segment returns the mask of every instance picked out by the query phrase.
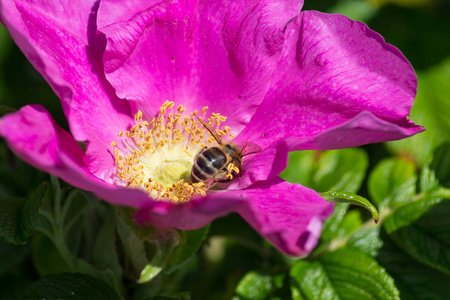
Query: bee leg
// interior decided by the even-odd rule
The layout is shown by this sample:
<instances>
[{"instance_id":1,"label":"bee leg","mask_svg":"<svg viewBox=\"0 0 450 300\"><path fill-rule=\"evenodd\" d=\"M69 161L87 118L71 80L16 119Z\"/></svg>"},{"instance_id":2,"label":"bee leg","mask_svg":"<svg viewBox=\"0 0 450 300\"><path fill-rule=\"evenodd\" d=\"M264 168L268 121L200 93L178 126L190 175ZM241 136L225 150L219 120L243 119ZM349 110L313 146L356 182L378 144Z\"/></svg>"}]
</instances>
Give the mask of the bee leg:
<instances>
[{"instance_id":1,"label":"bee leg","mask_svg":"<svg viewBox=\"0 0 450 300\"><path fill-rule=\"evenodd\" d=\"M213 186L214 186L216 182L215 181L214 179L210 180L208 182L207 190L208 190Z\"/></svg>"},{"instance_id":2,"label":"bee leg","mask_svg":"<svg viewBox=\"0 0 450 300\"><path fill-rule=\"evenodd\" d=\"M224 174L225 175L218 178L216 176L215 180L216 182L223 183L227 183L233 180L236 175L237 175L236 172L232 171L231 173L226 169L223 170L226 171ZM226 175L231 174L233 176L231 177Z\"/></svg>"}]
</instances>

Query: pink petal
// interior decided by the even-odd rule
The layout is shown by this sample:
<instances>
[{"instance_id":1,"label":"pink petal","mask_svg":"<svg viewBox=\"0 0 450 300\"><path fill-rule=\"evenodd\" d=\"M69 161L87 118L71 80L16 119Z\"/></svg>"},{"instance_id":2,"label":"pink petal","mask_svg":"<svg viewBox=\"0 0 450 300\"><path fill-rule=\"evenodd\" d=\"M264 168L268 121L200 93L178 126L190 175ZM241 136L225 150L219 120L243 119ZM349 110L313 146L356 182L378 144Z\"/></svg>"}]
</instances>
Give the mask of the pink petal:
<instances>
[{"instance_id":1,"label":"pink petal","mask_svg":"<svg viewBox=\"0 0 450 300\"><path fill-rule=\"evenodd\" d=\"M147 222L162 227L173 227L186 230L199 228L207 224L217 217L221 217L231 212L236 211L263 236L285 253L299 256L304 255L311 251L316 245L321 232L323 220L332 213L333 205L327 202L314 191L296 184L291 184L278 178L273 178L267 181L261 181L243 190L232 190L210 193L206 197L183 204L177 205L162 202L158 203L152 203L138 212L137 217L138 222L145 224Z\"/></svg>"},{"instance_id":2,"label":"pink petal","mask_svg":"<svg viewBox=\"0 0 450 300\"><path fill-rule=\"evenodd\" d=\"M1 119L0 126L0 134L7 142L9 147L22 159L33 166L58 177L78 188L93 192L103 199L114 204L140 207L152 201L143 191L117 187L105 182L92 174L83 162L83 152L71 135L58 126L43 107L36 105L22 107L18 112L6 115Z\"/></svg>"},{"instance_id":3,"label":"pink petal","mask_svg":"<svg viewBox=\"0 0 450 300\"><path fill-rule=\"evenodd\" d=\"M288 145L283 141L281 140L274 143L259 153L244 157L242 171L238 178L234 179L228 187L229 190L236 189L243 189L248 187L258 181L262 181L276 176L282 172L286 168L288 161Z\"/></svg>"},{"instance_id":4,"label":"pink petal","mask_svg":"<svg viewBox=\"0 0 450 300\"><path fill-rule=\"evenodd\" d=\"M157 227L168 228L175 228L183 230L189 230L201 228L217 218L222 217L232 212L237 211L240 206L245 205L246 199L234 195L226 191L217 191L213 192L209 192L206 197L201 197L182 204L176 204L168 202L152 202L138 211L136 215L136 221L142 225L151 224Z\"/></svg>"},{"instance_id":5,"label":"pink petal","mask_svg":"<svg viewBox=\"0 0 450 300\"><path fill-rule=\"evenodd\" d=\"M262 235L287 254L299 256L305 255L314 249L320 236L323 221L333 213L333 204L328 203L313 190L297 184L293 184L286 182L279 178L275 177L267 181L257 182L246 190L238 191L232 191L237 195L241 194L249 200L246 206L241 206L238 212L244 219Z\"/></svg>"},{"instance_id":6,"label":"pink petal","mask_svg":"<svg viewBox=\"0 0 450 300\"><path fill-rule=\"evenodd\" d=\"M99 29L107 36L107 45L104 60L107 77L115 88L119 97L133 101L137 107L151 117L166 99L185 106L190 110L200 109L205 106L209 106L211 112L218 112L230 118L227 123L236 134L250 118L262 100L269 87L273 72L280 57L283 41L283 31L285 24L299 12L303 1L199 1L190 1L182 2L154 2L126 1L102 2L99 11Z\"/></svg>"},{"instance_id":7,"label":"pink petal","mask_svg":"<svg viewBox=\"0 0 450 300\"><path fill-rule=\"evenodd\" d=\"M288 25L285 32L285 43L281 60L275 73L273 83L262 105L237 140L250 140L264 147L280 139L287 139L290 150L340 148L403 138L424 131L422 127L416 126L407 118L416 93L417 79L411 66L398 49L386 43L381 36L367 28L364 24L349 19L340 15L330 15L313 11L304 11ZM328 143L322 138L321 143L313 141L326 131L333 140ZM345 128L346 136L338 135ZM348 140L354 134L359 138Z\"/></svg>"},{"instance_id":8,"label":"pink petal","mask_svg":"<svg viewBox=\"0 0 450 300\"><path fill-rule=\"evenodd\" d=\"M112 171L106 167L111 164L111 156L106 149L120 131L127 129L131 123L130 110L126 101L118 99L104 76L101 56L105 43L104 38L96 34L95 20L96 16L96 1L77 1L76 5L69 1L13 1L7 0L1 2L1 19L10 32L16 42L28 58L49 83L60 98L73 135L79 141L89 141L86 160L89 164L91 171L104 178L110 177Z\"/></svg>"}]
</instances>

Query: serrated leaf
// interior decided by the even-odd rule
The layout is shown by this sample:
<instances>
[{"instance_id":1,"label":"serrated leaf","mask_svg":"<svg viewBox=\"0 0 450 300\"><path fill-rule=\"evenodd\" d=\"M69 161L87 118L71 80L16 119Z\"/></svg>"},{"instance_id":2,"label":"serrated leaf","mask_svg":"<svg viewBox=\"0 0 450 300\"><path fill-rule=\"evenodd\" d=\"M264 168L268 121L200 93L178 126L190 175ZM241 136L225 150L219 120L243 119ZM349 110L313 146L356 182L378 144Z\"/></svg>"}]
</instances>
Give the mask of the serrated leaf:
<instances>
[{"instance_id":1,"label":"serrated leaf","mask_svg":"<svg viewBox=\"0 0 450 300\"><path fill-rule=\"evenodd\" d=\"M425 165L421 173L420 180L420 188L422 192L429 191L433 189L437 189L439 186L447 188L450 188L450 143L447 143L440 146L434 151L433 155Z\"/></svg>"},{"instance_id":2,"label":"serrated leaf","mask_svg":"<svg viewBox=\"0 0 450 300\"><path fill-rule=\"evenodd\" d=\"M12 243L17 245L26 243L33 232L38 214L40 203L44 197L48 189L47 183L42 183L31 196L25 199L21 198L8 198L0 200L0 236L7 242Z\"/></svg>"},{"instance_id":3,"label":"serrated leaf","mask_svg":"<svg viewBox=\"0 0 450 300\"><path fill-rule=\"evenodd\" d=\"M246 274L240 281L235 291L236 295L233 299L249 299L260 300L267 299L273 288L273 284L271 276L267 275L263 275L253 271Z\"/></svg>"},{"instance_id":4,"label":"serrated leaf","mask_svg":"<svg viewBox=\"0 0 450 300\"><path fill-rule=\"evenodd\" d=\"M402 249L418 261L438 270L450 274L450 200L440 200L425 198L404 205L395 210L384 222L384 227L392 240Z\"/></svg>"},{"instance_id":5,"label":"serrated leaf","mask_svg":"<svg viewBox=\"0 0 450 300\"><path fill-rule=\"evenodd\" d=\"M328 300L333 299L399 299L399 294L394 284L393 280L385 270L371 257L360 250L353 248L341 248L339 250L325 254L317 261L298 260L293 266L290 273L293 283L291 287L294 300L301 299L324 299Z\"/></svg>"},{"instance_id":6,"label":"serrated leaf","mask_svg":"<svg viewBox=\"0 0 450 300\"><path fill-rule=\"evenodd\" d=\"M29 298L50 299L64 299L73 300L96 299L114 300L115 299L123 299L120 295L115 292L112 288L102 281L86 275L77 273L62 273L60 274L46 276L31 285L25 295L25 299Z\"/></svg>"},{"instance_id":7,"label":"serrated leaf","mask_svg":"<svg viewBox=\"0 0 450 300\"><path fill-rule=\"evenodd\" d=\"M195 254L200 247L207 236L209 231L209 225L202 228L195 230L183 231L182 233L183 237L179 244L173 251L169 259L167 266L166 272L170 273L171 272L176 270L182 266Z\"/></svg>"},{"instance_id":8,"label":"serrated leaf","mask_svg":"<svg viewBox=\"0 0 450 300\"><path fill-rule=\"evenodd\" d=\"M375 206L366 199L364 197L347 192L331 191L330 192L320 193L320 194L325 200L329 202L344 203L360 206L366 209L371 213L375 223L377 223L379 219L378 211Z\"/></svg>"},{"instance_id":9,"label":"serrated leaf","mask_svg":"<svg viewBox=\"0 0 450 300\"><path fill-rule=\"evenodd\" d=\"M435 299L448 299L448 284L450 281L450 275L440 272L417 261L400 248L383 232L380 233L383 245L378 251L377 259L386 269L393 278L399 291L402 300Z\"/></svg>"},{"instance_id":10,"label":"serrated leaf","mask_svg":"<svg viewBox=\"0 0 450 300\"><path fill-rule=\"evenodd\" d=\"M343 190L356 193L359 188L364 178L368 163L368 159L366 154L362 149L356 148L327 151L309 151L293 152L289 154L289 164L285 171L279 176L290 182L295 182L322 192L333 190Z\"/></svg>"},{"instance_id":11,"label":"serrated leaf","mask_svg":"<svg viewBox=\"0 0 450 300\"><path fill-rule=\"evenodd\" d=\"M412 162L399 158L389 158L378 164L369 176L368 187L371 198L380 208L390 206L395 206L407 202L411 197L415 195L417 177L415 170L415 166Z\"/></svg>"}]
</instances>

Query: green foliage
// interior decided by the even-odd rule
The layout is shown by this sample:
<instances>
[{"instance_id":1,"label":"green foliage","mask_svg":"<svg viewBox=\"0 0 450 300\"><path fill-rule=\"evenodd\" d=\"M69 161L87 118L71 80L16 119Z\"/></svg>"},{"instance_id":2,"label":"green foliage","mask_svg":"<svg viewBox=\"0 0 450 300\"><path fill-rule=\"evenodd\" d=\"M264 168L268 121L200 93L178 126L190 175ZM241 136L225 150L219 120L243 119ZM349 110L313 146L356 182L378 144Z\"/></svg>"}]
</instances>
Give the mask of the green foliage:
<instances>
[{"instance_id":1,"label":"green foliage","mask_svg":"<svg viewBox=\"0 0 450 300\"><path fill-rule=\"evenodd\" d=\"M415 166L413 163L403 159L397 158L390 158L379 163L370 175L368 185L370 195L376 204L381 207L388 206L394 206L408 201L415 193L417 177L415 171Z\"/></svg>"},{"instance_id":2,"label":"green foliage","mask_svg":"<svg viewBox=\"0 0 450 300\"><path fill-rule=\"evenodd\" d=\"M438 201L426 197L407 204L395 210L385 221L384 227L386 231L399 247L416 260L440 271L450 274L450 200Z\"/></svg>"},{"instance_id":3,"label":"green foliage","mask_svg":"<svg viewBox=\"0 0 450 300\"><path fill-rule=\"evenodd\" d=\"M394 242L385 233L381 233L382 246L378 251L377 260L385 267L389 274L394 278L396 286L399 289L402 299L448 299L448 284L450 281L450 275L438 271L423 264L416 260L396 246Z\"/></svg>"},{"instance_id":4,"label":"green foliage","mask_svg":"<svg viewBox=\"0 0 450 300\"><path fill-rule=\"evenodd\" d=\"M32 284L25 295L25 299L34 299L38 298L43 299L69 299L73 300L96 299L114 300L115 299L124 299L113 290L113 289L103 282L101 281L86 275L77 273L62 273L57 275L49 275Z\"/></svg>"},{"instance_id":5,"label":"green foliage","mask_svg":"<svg viewBox=\"0 0 450 300\"><path fill-rule=\"evenodd\" d=\"M290 274L293 281L292 290L293 299L399 299L399 294L394 284L393 280L385 270L377 263L375 259L360 250L348 247L323 255L316 261L301 260L297 261L293 266Z\"/></svg>"},{"instance_id":6,"label":"green foliage","mask_svg":"<svg viewBox=\"0 0 450 300\"><path fill-rule=\"evenodd\" d=\"M445 142L450 142L450 123L449 119L450 105L450 85L447 83L450 82L450 57L439 65L425 72L418 72L419 84L418 93L410 114L412 119L426 128L426 131L422 133L407 139L388 143L388 147L391 151L412 157L422 165L429 154L438 146Z\"/></svg>"},{"instance_id":7,"label":"green foliage","mask_svg":"<svg viewBox=\"0 0 450 300\"><path fill-rule=\"evenodd\" d=\"M273 283L271 277L266 275L262 275L255 272L249 272L242 278L237 287L236 292L237 296L232 299L251 299L260 300L266 299L269 295L273 288Z\"/></svg>"},{"instance_id":8,"label":"green foliage","mask_svg":"<svg viewBox=\"0 0 450 300\"><path fill-rule=\"evenodd\" d=\"M30 237L35 227L39 206L47 191L47 184L43 183L29 198L8 198L0 200L0 236L7 242L12 243L17 245L26 243Z\"/></svg>"},{"instance_id":9,"label":"green foliage","mask_svg":"<svg viewBox=\"0 0 450 300\"><path fill-rule=\"evenodd\" d=\"M355 193L359 188L364 178L368 163L368 159L366 153L360 149L354 148L346 149L322 152L310 151L293 152L289 154L290 163L280 176L287 181L301 184L320 192L324 192L334 190L351 192Z\"/></svg>"},{"instance_id":10,"label":"green foliage","mask_svg":"<svg viewBox=\"0 0 450 300\"><path fill-rule=\"evenodd\" d=\"M251 271L244 275L237 285L233 299L234 300L257 300L270 299L277 300L286 299L291 297L289 286L289 275L284 273L274 274L263 274Z\"/></svg>"}]
</instances>

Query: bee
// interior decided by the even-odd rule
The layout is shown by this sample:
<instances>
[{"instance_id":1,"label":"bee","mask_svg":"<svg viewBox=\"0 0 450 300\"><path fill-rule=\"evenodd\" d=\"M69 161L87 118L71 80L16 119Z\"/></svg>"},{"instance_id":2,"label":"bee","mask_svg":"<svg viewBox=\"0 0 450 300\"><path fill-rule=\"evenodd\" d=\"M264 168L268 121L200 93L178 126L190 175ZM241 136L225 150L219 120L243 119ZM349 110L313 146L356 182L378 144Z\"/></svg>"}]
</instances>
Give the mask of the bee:
<instances>
[{"instance_id":1,"label":"bee","mask_svg":"<svg viewBox=\"0 0 450 300\"><path fill-rule=\"evenodd\" d=\"M217 132L204 120L197 116L197 118L202 125L208 130L217 142L219 145L209 147L205 146L194 156L194 163L191 172L191 177L193 182L228 182L232 180L234 176L241 173L242 169L242 160L244 156L251 154L256 153L261 151L261 147L251 142L246 142L242 147L232 142L224 142Z\"/></svg>"}]
</instances>

